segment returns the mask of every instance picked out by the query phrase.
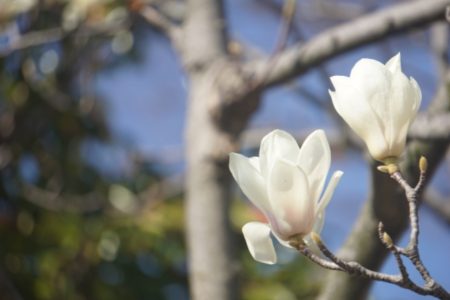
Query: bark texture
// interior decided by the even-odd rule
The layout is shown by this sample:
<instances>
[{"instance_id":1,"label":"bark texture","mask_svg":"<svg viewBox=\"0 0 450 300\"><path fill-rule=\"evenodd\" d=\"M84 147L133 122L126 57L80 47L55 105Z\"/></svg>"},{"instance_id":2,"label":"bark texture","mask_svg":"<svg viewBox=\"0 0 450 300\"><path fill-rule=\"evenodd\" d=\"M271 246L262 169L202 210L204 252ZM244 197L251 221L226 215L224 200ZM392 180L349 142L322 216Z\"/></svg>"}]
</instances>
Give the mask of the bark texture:
<instances>
[{"instance_id":1,"label":"bark texture","mask_svg":"<svg viewBox=\"0 0 450 300\"><path fill-rule=\"evenodd\" d=\"M230 177L227 166L227 158L226 151L231 149L232 140L213 124L209 111L205 109L206 100L214 96L214 92L207 88L208 83L200 79L193 79L191 83L191 89L189 115L187 127L187 155L188 167L186 187L187 191L186 205L187 237L189 253L190 283L192 299L198 300L217 299L237 299L236 290L236 283L237 265L232 248L233 242L228 216L230 199Z\"/></svg>"},{"instance_id":2,"label":"bark texture","mask_svg":"<svg viewBox=\"0 0 450 300\"><path fill-rule=\"evenodd\" d=\"M236 278L237 266L232 248L233 242L228 216L230 193L230 177L227 167L227 154L231 149L233 142L233 137L225 133L214 123L210 109L212 101L218 101L219 94L216 82L217 74L217 65L225 57L226 39L224 26L222 1L190 0L188 4L187 16L184 27L182 58L189 77L189 106L187 118L186 141L187 148L186 155L187 166L186 187L186 218L191 297L195 300L205 300L209 299L228 300L237 298Z\"/></svg>"}]
</instances>

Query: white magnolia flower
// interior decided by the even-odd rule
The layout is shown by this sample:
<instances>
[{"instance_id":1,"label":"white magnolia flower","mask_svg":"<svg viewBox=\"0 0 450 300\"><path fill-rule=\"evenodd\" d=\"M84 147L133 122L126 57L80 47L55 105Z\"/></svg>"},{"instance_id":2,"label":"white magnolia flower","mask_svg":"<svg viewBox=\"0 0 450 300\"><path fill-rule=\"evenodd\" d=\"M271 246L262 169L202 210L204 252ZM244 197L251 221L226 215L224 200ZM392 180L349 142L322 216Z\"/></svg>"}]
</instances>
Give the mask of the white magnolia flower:
<instances>
[{"instance_id":1,"label":"white magnolia flower","mask_svg":"<svg viewBox=\"0 0 450 300\"><path fill-rule=\"evenodd\" d=\"M230 153L230 171L244 193L256 207L263 212L269 223L251 222L244 225L242 229L249 251L255 260L265 263L272 264L276 262L276 255L270 235L271 231L284 246L290 247L288 242L293 239L305 238L307 240L312 230L320 234L324 218L324 210L328 203L342 174L341 170L334 173L326 190L322 196L322 192L331 162L329 145L324 132L320 130L316 130L306 138L301 149L293 137L285 131L275 130L264 137L261 143L259 157L248 158L236 153Z\"/></svg>"},{"instance_id":2,"label":"white magnolia flower","mask_svg":"<svg viewBox=\"0 0 450 300\"><path fill-rule=\"evenodd\" d=\"M331 80L336 90L330 93L335 109L348 124L365 142L372 157L377 160L387 162L400 156L404 149L409 125L416 115L421 102L421 89L413 78L407 78L402 72L401 67L400 54L396 54L384 65L376 60L368 59L361 59L354 66L349 77L343 76L332 76Z\"/></svg>"}]
</instances>

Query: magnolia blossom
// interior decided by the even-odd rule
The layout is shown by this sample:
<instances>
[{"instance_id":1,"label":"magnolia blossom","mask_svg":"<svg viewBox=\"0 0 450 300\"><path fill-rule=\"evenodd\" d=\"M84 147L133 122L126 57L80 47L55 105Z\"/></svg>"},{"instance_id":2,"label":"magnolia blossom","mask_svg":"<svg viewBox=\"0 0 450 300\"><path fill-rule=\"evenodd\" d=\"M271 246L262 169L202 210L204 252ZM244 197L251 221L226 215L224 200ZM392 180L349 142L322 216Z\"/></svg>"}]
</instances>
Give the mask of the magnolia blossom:
<instances>
[{"instance_id":1,"label":"magnolia blossom","mask_svg":"<svg viewBox=\"0 0 450 300\"><path fill-rule=\"evenodd\" d=\"M369 59L362 59L357 62L351 71L350 76L332 76L331 80L336 90L330 93L335 109L348 124L365 142L371 155L375 159L386 163L399 157L405 148L407 131L419 108L421 101L421 91L416 81L411 77L407 78L401 69L400 53L388 60L385 65L375 60Z\"/></svg>"},{"instance_id":2,"label":"magnolia blossom","mask_svg":"<svg viewBox=\"0 0 450 300\"><path fill-rule=\"evenodd\" d=\"M317 130L308 136L300 149L294 138L285 131L275 130L264 137L261 143L259 157L248 158L236 153L230 153L230 171L244 193L257 208L261 210L267 219L268 223L252 222L245 224L242 229L249 251L255 260L269 264L276 263L276 255L270 234L271 233L285 246L290 247L288 241L305 239L306 243L312 230L320 234L324 218L324 210L328 203L342 174L341 170L334 173L326 190L322 196L322 192L330 165L330 149L325 134L322 130Z\"/></svg>"}]
</instances>

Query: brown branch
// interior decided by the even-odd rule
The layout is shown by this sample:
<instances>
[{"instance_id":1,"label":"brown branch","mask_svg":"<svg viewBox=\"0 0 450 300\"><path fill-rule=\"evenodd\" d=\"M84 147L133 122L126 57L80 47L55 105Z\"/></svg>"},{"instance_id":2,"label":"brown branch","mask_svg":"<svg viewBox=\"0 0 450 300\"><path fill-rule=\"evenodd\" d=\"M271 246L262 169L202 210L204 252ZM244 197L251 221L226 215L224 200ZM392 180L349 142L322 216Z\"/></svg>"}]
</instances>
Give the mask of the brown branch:
<instances>
[{"instance_id":1,"label":"brown branch","mask_svg":"<svg viewBox=\"0 0 450 300\"><path fill-rule=\"evenodd\" d=\"M441 113L439 114L422 114L418 115L416 119L411 126L408 135L410 138L428 140L433 139L450 140L450 113Z\"/></svg>"},{"instance_id":2,"label":"brown branch","mask_svg":"<svg viewBox=\"0 0 450 300\"><path fill-rule=\"evenodd\" d=\"M75 37L81 37L88 38L93 36L114 34L121 28L129 26L129 20L117 22L101 22L95 25L81 26L73 31L66 31L58 27L56 28L46 29L30 32L14 37L11 42L7 46L0 49L0 57L6 56L15 51L21 50L46 44L59 41L71 34L75 35Z\"/></svg>"},{"instance_id":3,"label":"brown branch","mask_svg":"<svg viewBox=\"0 0 450 300\"><path fill-rule=\"evenodd\" d=\"M295 245L291 244L291 246L292 246L296 249L302 254L313 262L322 267L331 270L339 271L343 271L343 270L340 266L333 262L331 262L316 255L309 250L306 245L302 244L299 244Z\"/></svg>"},{"instance_id":4,"label":"brown branch","mask_svg":"<svg viewBox=\"0 0 450 300\"><path fill-rule=\"evenodd\" d=\"M394 256L401 275L403 279L404 280L405 280L409 279L409 275L401 257L402 253L402 249L400 249L394 245L391 237L385 232L383 223L379 221L378 232L379 238L382 243Z\"/></svg>"},{"instance_id":5,"label":"brown branch","mask_svg":"<svg viewBox=\"0 0 450 300\"><path fill-rule=\"evenodd\" d=\"M63 195L59 192L55 192L39 188L35 186L30 185L28 186L24 186L23 193L24 198L31 203L39 207L52 211L63 212L63 211L67 212L86 213L100 210L106 207L107 202L102 195L99 195L94 193L90 193L83 195L77 195L73 194L69 195Z\"/></svg>"},{"instance_id":6,"label":"brown branch","mask_svg":"<svg viewBox=\"0 0 450 300\"><path fill-rule=\"evenodd\" d=\"M418 27L423 26L435 21L444 19L445 15L445 10L449 3L449 0L417 0L417 1L402 3L380 11L375 12L325 31L319 34L314 38L303 44L297 44L289 48L280 55L276 65L270 71L269 75L266 74L267 70L268 59L256 61L248 64L244 67L246 71L254 75L256 81L261 77L266 78L265 83L266 87L272 86L278 84L283 83L300 75L310 69L339 54L366 44L374 42L391 35L401 33Z\"/></svg>"},{"instance_id":7,"label":"brown branch","mask_svg":"<svg viewBox=\"0 0 450 300\"><path fill-rule=\"evenodd\" d=\"M407 257L413 264L425 282L425 288L430 290L430 294L441 299L450 299L450 294L434 280L420 258L418 244L419 246L419 229L418 202L418 197L425 182L425 175L427 167L427 161L423 156L420 160L420 175L419 180L415 187L411 187L406 181L400 172L398 171L391 174L391 178L398 182L404 189L408 203L409 209L409 219L411 228L410 239L406 248L401 248L401 253Z\"/></svg>"},{"instance_id":8,"label":"brown branch","mask_svg":"<svg viewBox=\"0 0 450 300\"><path fill-rule=\"evenodd\" d=\"M139 14L150 24L165 34L176 48L180 48L181 36L181 29L178 25L173 22L162 13L156 9L151 6L144 6L139 9Z\"/></svg>"},{"instance_id":9,"label":"brown branch","mask_svg":"<svg viewBox=\"0 0 450 300\"><path fill-rule=\"evenodd\" d=\"M24 49L45 44L57 41L63 38L65 32L60 28L53 28L49 29L27 33L16 38L6 47L0 49L0 56L6 56L10 54L15 51Z\"/></svg>"},{"instance_id":10,"label":"brown branch","mask_svg":"<svg viewBox=\"0 0 450 300\"><path fill-rule=\"evenodd\" d=\"M410 280L409 276L397 275L392 275L371 270L354 261L347 261L338 257L332 253L320 239L318 235L314 240L322 253L332 262L341 267L343 271L351 275L354 275L372 280L387 282L410 290L422 295L431 295L441 299L449 300L450 298L447 292L435 282L431 285L428 284L423 287L419 286Z\"/></svg>"},{"instance_id":11,"label":"brown branch","mask_svg":"<svg viewBox=\"0 0 450 300\"><path fill-rule=\"evenodd\" d=\"M450 294L439 284L432 277L420 258L418 245L419 239L418 198L424 185L426 179L425 175L428 165L427 160L422 156L419 163L420 175L419 180L415 187L411 187L403 177L396 166L390 175L404 190L408 204L409 212L409 218L411 229L410 239L406 248L402 248L394 245L391 237L385 232L383 224L380 222L378 228L378 236L384 246L393 253L400 271L400 275L392 275L381 272L374 271L363 266L359 263L355 261L349 261L340 258L331 252L322 241L318 234L313 233L310 235L320 250L330 261L325 260L317 257L311 257L310 253L304 249L306 245L290 243L298 250L317 264L328 269L343 271L351 275L355 275L372 280L383 281L411 290L422 295L431 295L437 298L448 300L450 299ZM401 255L403 255L410 260L425 282L424 286L420 286L416 284L410 279L406 268L402 260Z\"/></svg>"}]
</instances>

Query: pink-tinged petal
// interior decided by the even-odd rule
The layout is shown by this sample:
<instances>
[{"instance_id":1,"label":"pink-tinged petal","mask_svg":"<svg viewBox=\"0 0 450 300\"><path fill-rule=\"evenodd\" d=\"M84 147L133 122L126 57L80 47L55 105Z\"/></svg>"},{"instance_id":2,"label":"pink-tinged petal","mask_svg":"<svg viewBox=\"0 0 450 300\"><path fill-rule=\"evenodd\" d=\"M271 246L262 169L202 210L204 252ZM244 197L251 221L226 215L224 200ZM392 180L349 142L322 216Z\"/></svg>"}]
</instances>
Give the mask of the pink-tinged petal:
<instances>
[{"instance_id":1,"label":"pink-tinged petal","mask_svg":"<svg viewBox=\"0 0 450 300\"><path fill-rule=\"evenodd\" d=\"M266 224L258 222L249 222L243 226L242 231L248 248L250 253L255 260L267 264L272 264L276 263L277 259L276 254L270 234L271 230L269 226Z\"/></svg>"},{"instance_id":2,"label":"pink-tinged petal","mask_svg":"<svg viewBox=\"0 0 450 300\"><path fill-rule=\"evenodd\" d=\"M272 208L273 216L270 220L273 231L281 238L286 240L295 235L304 235L310 232L313 225L315 214L315 202L310 197L309 187L307 178L304 172L297 166L288 161L280 160L275 160L271 173L269 174L268 191L269 200Z\"/></svg>"},{"instance_id":3,"label":"pink-tinged petal","mask_svg":"<svg viewBox=\"0 0 450 300\"><path fill-rule=\"evenodd\" d=\"M297 163L297 165L307 174L310 190L312 194L311 200L317 201L322 193L323 188L330 165L331 161L331 156L329 144L324 131L322 130L316 130L306 138L301 148Z\"/></svg>"},{"instance_id":4,"label":"pink-tinged petal","mask_svg":"<svg viewBox=\"0 0 450 300\"><path fill-rule=\"evenodd\" d=\"M256 161L252 158L248 158L242 155L235 153L231 153L229 161L229 167L232 174L234 178L244 193L255 206L260 209L263 213L267 214L270 210L270 203L269 205L266 189L266 184L263 178L255 166Z\"/></svg>"},{"instance_id":5,"label":"pink-tinged petal","mask_svg":"<svg viewBox=\"0 0 450 300\"><path fill-rule=\"evenodd\" d=\"M261 142L260 151L259 150L260 167L262 175L266 178L269 173L274 161L281 158L293 162L295 162L298 156L299 151L299 147L296 140L288 133L282 130L275 130L265 136Z\"/></svg>"}]
</instances>

